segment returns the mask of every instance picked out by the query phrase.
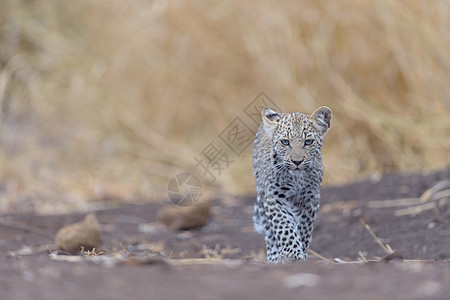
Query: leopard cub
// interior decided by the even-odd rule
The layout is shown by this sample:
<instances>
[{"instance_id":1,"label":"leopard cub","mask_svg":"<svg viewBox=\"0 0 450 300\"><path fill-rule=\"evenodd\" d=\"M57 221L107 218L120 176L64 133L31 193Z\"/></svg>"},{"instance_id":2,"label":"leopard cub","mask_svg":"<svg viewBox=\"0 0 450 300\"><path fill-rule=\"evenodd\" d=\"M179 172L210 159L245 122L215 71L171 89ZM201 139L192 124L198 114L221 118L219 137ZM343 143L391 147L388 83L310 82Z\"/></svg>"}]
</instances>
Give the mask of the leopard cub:
<instances>
[{"instance_id":1,"label":"leopard cub","mask_svg":"<svg viewBox=\"0 0 450 300\"><path fill-rule=\"evenodd\" d=\"M319 108L311 115L300 113L278 113L267 107L262 111L262 122L257 132L254 143L253 168L257 189L257 201L254 208L254 225L257 232L265 234L267 261L273 263L283 263L295 261L304 261L307 256L316 217L320 203L320 186L322 181L323 171L321 152L323 138L329 129L332 112L328 107L323 106Z\"/></svg>"}]
</instances>

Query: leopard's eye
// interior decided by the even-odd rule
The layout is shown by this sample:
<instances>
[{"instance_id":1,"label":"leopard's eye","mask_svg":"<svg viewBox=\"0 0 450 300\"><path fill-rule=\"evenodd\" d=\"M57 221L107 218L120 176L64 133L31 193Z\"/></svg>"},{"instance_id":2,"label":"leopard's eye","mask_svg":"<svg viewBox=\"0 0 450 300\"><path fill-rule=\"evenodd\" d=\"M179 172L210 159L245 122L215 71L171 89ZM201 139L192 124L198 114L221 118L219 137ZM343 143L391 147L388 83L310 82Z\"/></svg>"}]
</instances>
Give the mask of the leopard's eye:
<instances>
[{"instance_id":1,"label":"leopard's eye","mask_svg":"<svg viewBox=\"0 0 450 300\"><path fill-rule=\"evenodd\" d=\"M289 140L285 139L281 139L280 142L282 145L287 146L289 145Z\"/></svg>"},{"instance_id":2,"label":"leopard's eye","mask_svg":"<svg viewBox=\"0 0 450 300\"><path fill-rule=\"evenodd\" d=\"M314 140L315 139L306 139L304 143L306 146L309 146L313 144Z\"/></svg>"}]
</instances>

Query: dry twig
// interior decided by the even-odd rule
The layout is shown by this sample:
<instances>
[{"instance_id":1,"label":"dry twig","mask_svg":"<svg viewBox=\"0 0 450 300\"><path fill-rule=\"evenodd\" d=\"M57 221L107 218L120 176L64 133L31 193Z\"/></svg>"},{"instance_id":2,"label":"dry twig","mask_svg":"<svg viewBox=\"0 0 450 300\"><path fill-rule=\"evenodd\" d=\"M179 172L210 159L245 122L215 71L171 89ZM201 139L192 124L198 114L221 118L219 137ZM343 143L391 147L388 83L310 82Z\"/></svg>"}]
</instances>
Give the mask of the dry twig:
<instances>
[{"instance_id":1,"label":"dry twig","mask_svg":"<svg viewBox=\"0 0 450 300\"><path fill-rule=\"evenodd\" d=\"M49 251L51 252L50 248L54 248L56 246L53 244L45 244L47 245L31 246L25 246L18 250L9 252L8 254L13 257L20 256L28 255L32 255L40 252Z\"/></svg>"},{"instance_id":2,"label":"dry twig","mask_svg":"<svg viewBox=\"0 0 450 300\"><path fill-rule=\"evenodd\" d=\"M418 214L422 212L427 210L434 209L435 207L435 203L433 202L429 202L418 206L410 207L402 209L399 209L394 212L394 216L400 216L409 215Z\"/></svg>"},{"instance_id":3,"label":"dry twig","mask_svg":"<svg viewBox=\"0 0 450 300\"><path fill-rule=\"evenodd\" d=\"M318 258L326 262L331 263L335 263L335 262L327 258L326 258L315 251L311 249L309 249L309 253L310 253L317 258Z\"/></svg>"},{"instance_id":4,"label":"dry twig","mask_svg":"<svg viewBox=\"0 0 450 300\"><path fill-rule=\"evenodd\" d=\"M362 224L374 239L378 244L387 254L391 254L392 252L392 250L389 246L389 250L380 240L373 232L368 224L367 225L363 219L360 219L361 224Z\"/></svg>"},{"instance_id":5,"label":"dry twig","mask_svg":"<svg viewBox=\"0 0 450 300\"><path fill-rule=\"evenodd\" d=\"M129 257L131 257L130 253L125 249L121 242L119 242L120 245L122 249L127 255Z\"/></svg>"},{"instance_id":6,"label":"dry twig","mask_svg":"<svg viewBox=\"0 0 450 300\"><path fill-rule=\"evenodd\" d=\"M369 201L367 206L370 208L385 208L398 207L416 205L422 203L420 199L421 198L400 198L402 199L386 200L377 200Z\"/></svg>"},{"instance_id":7,"label":"dry twig","mask_svg":"<svg viewBox=\"0 0 450 300\"><path fill-rule=\"evenodd\" d=\"M432 187L425 191L420 198L421 200L421 202L426 202L431 200L435 200L438 191L444 190L444 189L450 192L450 180L444 180L439 182Z\"/></svg>"}]
</instances>

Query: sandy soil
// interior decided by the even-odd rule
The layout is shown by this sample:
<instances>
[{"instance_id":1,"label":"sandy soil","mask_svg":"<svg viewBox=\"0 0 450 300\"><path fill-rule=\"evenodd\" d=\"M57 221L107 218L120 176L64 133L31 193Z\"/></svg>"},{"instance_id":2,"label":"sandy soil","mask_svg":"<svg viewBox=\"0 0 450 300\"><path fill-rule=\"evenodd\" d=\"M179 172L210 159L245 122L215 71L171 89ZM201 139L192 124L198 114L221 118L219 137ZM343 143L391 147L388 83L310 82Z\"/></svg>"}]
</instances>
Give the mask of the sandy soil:
<instances>
[{"instance_id":1,"label":"sandy soil","mask_svg":"<svg viewBox=\"0 0 450 300\"><path fill-rule=\"evenodd\" d=\"M47 216L8 213L0 214L0 299L9 299L217 299L450 299L450 214L449 195L444 193L450 186L425 192L441 181L450 180L450 168L433 174L394 175L337 187L324 187L322 191L322 205L307 262L285 265L270 265L264 262L264 239L253 231L251 216L254 196L213 200L213 217L207 225L199 230L176 232L167 229L157 221L158 204L132 205L109 204L112 208L95 211L102 228L103 247L95 250L105 252L97 256L77 256L55 255L54 235L63 226L81 220L86 214Z\"/></svg>"}]
</instances>

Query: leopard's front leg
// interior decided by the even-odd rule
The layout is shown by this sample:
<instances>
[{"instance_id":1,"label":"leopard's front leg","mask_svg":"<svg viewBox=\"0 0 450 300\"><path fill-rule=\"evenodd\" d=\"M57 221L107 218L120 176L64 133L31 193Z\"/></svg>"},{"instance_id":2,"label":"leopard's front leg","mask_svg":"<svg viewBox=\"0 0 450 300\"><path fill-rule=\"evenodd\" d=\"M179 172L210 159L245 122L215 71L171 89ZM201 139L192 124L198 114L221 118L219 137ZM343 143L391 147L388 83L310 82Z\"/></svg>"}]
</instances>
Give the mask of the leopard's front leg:
<instances>
[{"instance_id":1,"label":"leopard's front leg","mask_svg":"<svg viewBox=\"0 0 450 300\"><path fill-rule=\"evenodd\" d=\"M305 255L305 260L307 257L309 246L311 241L318 210L319 208L319 201L311 199L313 201L309 201L305 204L299 209L293 211L295 218L296 222L295 222L297 230L301 237L302 249ZM313 198L318 198L317 196Z\"/></svg>"},{"instance_id":2,"label":"leopard's front leg","mask_svg":"<svg viewBox=\"0 0 450 300\"><path fill-rule=\"evenodd\" d=\"M299 233L296 224L295 219L291 212L290 203L284 198L280 198L279 195L270 195L270 193L264 202L265 213L269 221L266 230L266 237L265 237L268 262L277 263L283 263L295 261L304 261L306 257Z\"/></svg>"}]
</instances>

